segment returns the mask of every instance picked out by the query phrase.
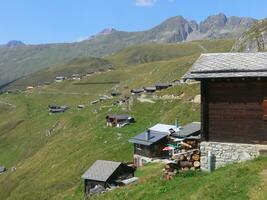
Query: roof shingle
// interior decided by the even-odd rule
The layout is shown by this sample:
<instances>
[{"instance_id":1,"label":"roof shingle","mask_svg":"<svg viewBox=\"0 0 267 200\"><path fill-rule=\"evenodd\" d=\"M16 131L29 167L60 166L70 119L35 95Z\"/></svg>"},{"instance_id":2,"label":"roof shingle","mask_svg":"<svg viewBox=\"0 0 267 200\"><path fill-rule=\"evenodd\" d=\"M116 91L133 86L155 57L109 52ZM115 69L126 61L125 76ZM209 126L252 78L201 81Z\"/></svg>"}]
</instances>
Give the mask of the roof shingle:
<instances>
[{"instance_id":1,"label":"roof shingle","mask_svg":"<svg viewBox=\"0 0 267 200\"><path fill-rule=\"evenodd\" d=\"M202 54L199 58L193 65L191 69L184 77L186 79L194 79L215 78L248 77L267 77L267 52L262 52L260 53L216 53Z\"/></svg>"},{"instance_id":2,"label":"roof shingle","mask_svg":"<svg viewBox=\"0 0 267 200\"><path fill-rule=\"evenodd\" d=\"M82 176L83 179L100 181L105 182L108 180L108 179L122 163L120 162L109 161L103 160L97 160Z\"/></svg>"}]
</instances>

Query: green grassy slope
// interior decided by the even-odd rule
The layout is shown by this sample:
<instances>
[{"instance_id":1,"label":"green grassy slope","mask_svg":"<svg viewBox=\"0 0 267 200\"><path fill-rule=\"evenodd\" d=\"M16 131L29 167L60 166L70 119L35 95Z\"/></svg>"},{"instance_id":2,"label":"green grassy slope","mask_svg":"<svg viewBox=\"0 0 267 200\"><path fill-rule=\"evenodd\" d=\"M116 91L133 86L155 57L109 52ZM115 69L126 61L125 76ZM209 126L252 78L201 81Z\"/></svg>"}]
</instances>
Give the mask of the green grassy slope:
<instances>
[{"instance_id":1,"label":"green grassy slope","mask_svg":"<svg viewBox=\"0 0 267 200\"><path fill-rule=\"evenodd\" d=\"M199 199L212 200L220 200L224 199L231 200L241 200L252 199L263 200L267 198L267 183L266 179L267 175L266 171L267 162L267 158L263 157L255 160L240 164L229 165L219 169L211 174L200 172L195 172L191 171L180 174L171 181L160 180L161 175L162 177L161 169L163 168L161 165L153 164L141 168L136 172L140 179L138 183L118 189L100 196L92 199L115 199L119 200L130 199L136 200L139 199L148 200L153 199L172 200L176 199L191 200Z\"/></svg>"},{"instance_id":2,"label":"green grassy slope","mask_svg":"<svg viewBox=\"0 0 267 200\"><path fill-rule=\"evenodd\" d=\"M122 50L114 55L107 57L108 59L112 61L116 64L120 66L137 64L141 64L149 62L168 60L175 58L191 55L203 53L216 52L221 52L221 51L225 52L226 49L234 44L234 40L205 40L201 41L188 42L177 44L149 44L130 47Z\"/></svg>"},{"instance_id":3,"label":"green grassy slope","mask_svg":"<svg viewBox=\"0 0 267 200\"><path fill-rule=\"evenodd\" d=\"M48 67L58 65L77 57L81 57L94 56L92 49L92 47L85 43L72 43L68 44L31 45L14 48L0 48L0 85L13 80Z\"/></svg>"},{"instance_id":4,"label":"green grassy slope","mask_svg":"<svg viewBox=\"0 0 267 200\"><path fill-rule=\"evenodd\" d=\"M5 88L6 90L19 89L26 89L27 86L33 86L44 85L44 83L49 82L49 83L54 82L56 76L63 76L70 77L74 74L77 74L84 75L91 72L101 71L101 70L105 71L112 67L112 63L107 60L102 58L88 57L85 57L81 58L75 58L64 64L59 65L44 69L24 77L13 82L6 87Z\"/></svg>"},{"instance_id":5,"label":"green grassy slope","mask_svg":"<svg viewBox=\"0 0 267 200\"><path fill-rule=\"evenodd\" d=\"M140 70L142 68L141 76L146 70L150 72L151 68L157 69L153 66L157 66L160 68L166 68L165 70L170 72L174 79L176 74L175 70L177 66L176 63L180 65L191 65L194 59L202 53L227 51L226 50L230 49L234 42L233 40L217 40L211 41L206 40L202 41L187 42L180 44L149 44L130 47L111 56L104 58L77 58L72 60L67 63L41 70L35 73L31 74L16 81L7 86L6 89L24 89L30 85L36 86L37 85L41 85L45 82L50 82L54 80L57 75L61 75L70 76L75 73L84 73L101 69L106 69L113 65L124 70L124 66L139 65ZM170 81L170 77L154 77L159 81L164 78ZM150 65L142 66L141 64L150 63ZM155 79L151 80L152 76L146 79L148 80L155 81ZM177 60L181 57L183 61ZM136 70L132 71L136 74ZM169 71L171 67L173 70ZM167 63L163 61L168 61Z\"/></svg>"},{"instance_id":6,"label":"green grassy slope","mask_svg":"<svg viewBox=\"0 0 267 200\"><path fill-rule=\"evenodd\" d=\"M158 122L165 123L174 123L174 119L178 116L181 124L199 120L200 110L198 105L189 101L199 93L199 85L182 85L171 88L157 95L170 94L178 95L185 92L185 94L180 100L152 100L156 103L142 103L135 99L130 107L126 106L112 106L113 99L94 105L88 103L104 94L117 90L128 95L131 88L139 87L161 81L169 81L182 76L188 69L200 53L190 54L169 59L141 64L134 64L130 67L125 68L121 66L112 71L94 75L77 82L67 81L40 88L36 88L30 92L26 92L0 95L0 165L4 165L8 168L8 172L0 175L0 189L1 199L25 199L29 200L44 199L83 199L83 183L80 177L87 168L97 159L104 159L120 161L132 161L132 145L127 142L129 138ZM105 123L105 116L112 113L128 113L134 116L137 123L120 129L114 128L106 128ZM46 107L50 104L70 105L71 109L61 114L49 115ZM137 172L148 181L155 181L155 184L161 184L155 175L161 171L159 167L152 167L156 172L150 174L150 170ZM139 188L148 186L146 182L141 181L136 190L137 195L145 194L144 198L149 199L150 195ZM230 51L231 45L225 46L226 42L216 46L218 50ZM111 194L121 199L126 197L119 190ZM79 104L88 105L85 109L80 111L75 108ZM100 84L91 84L99 82L113 82L117 81L120 83ZM174 182L171 186L166 185L166 194L169 194L169 187L174 187ZM209 44L204 42L205 48L209 48ZM11 171L12 166L16 167L15 171ZM165 190L164 182L161 190Z\"/></svg>"}]
</instances>

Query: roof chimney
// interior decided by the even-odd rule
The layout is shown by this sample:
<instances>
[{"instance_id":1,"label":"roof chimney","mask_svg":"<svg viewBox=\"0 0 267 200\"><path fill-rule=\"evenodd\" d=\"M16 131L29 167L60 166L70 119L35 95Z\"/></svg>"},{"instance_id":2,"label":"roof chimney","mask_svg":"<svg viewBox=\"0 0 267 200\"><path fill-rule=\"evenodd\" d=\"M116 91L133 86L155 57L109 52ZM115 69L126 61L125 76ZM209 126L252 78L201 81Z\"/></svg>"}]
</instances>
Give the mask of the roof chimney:
<instances>
[{"instance_id":1,"label":"roof chimney","mask_svg":"<svg viewBox=\"0 0 267 200\"><path fill-rule=\"evenodd\" d=\"M146 133L146 140L149 141L150 137L150 130L148 129Z\"/></svg>"},{"instance_id":2,"label":"roof chimney","mask_svg":"<svg viewBox=\"0 0 267 200\"><path fill-rule=\"evenodd\" d=\"M179 125L178 118L176 118L175 123L176 128L179 128Z\"/></svg>"}]
</instances>

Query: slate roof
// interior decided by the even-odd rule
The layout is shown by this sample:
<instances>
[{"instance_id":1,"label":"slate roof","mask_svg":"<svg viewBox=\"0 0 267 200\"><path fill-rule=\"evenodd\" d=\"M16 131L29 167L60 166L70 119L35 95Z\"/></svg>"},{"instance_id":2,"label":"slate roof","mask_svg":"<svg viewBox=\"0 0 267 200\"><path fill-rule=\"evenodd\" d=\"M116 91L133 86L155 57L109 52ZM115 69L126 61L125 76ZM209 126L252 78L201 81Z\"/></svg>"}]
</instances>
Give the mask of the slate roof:
<instances>
[{"instance_id":1,"label":"slate roof","mask_svg":"<svg viewBox=\"0 0 267 200\"><path fill-rule=\"evenodd\" d=\"M201 123L199 122L194 122L190 123L184 126L177 132L173 134L172 135L176 137L180 137L182 138L187 137L200 135L201 125Z\"/></svg>"},{"instance_id":2,"label":"slate roof","mask_svg":"<svg viewBox=\"0 0 267 200\"><path fill-rule=\"evenodd\" d=\"M93 180L97 181L106 182L108 179L116 170L122 163L120 162L109 161L103 160L98 160L82 175L82 179Z\"/></svg>"},{"instance_id":3,"label":"slate roof","mask_svg":"<svg viewBox=\"0 0 267 200\"><path fill-rule=\"evenodd\" d=\"M5 170L7 169L3 166L0 166L0 173L7 171Z\"/></svg>"},{"instance_id":4,"label":"slate roof","mask_svg":"<svg viewBox=\"0 0 267 200\"><path fill-rule=\"evenodd\" d=\"M125 114L126 115L109 115L106 117L110 118L114 118L122 120L126 119L125 120L129 119L130 116Z\"/></svg>"},{"instance_id":5,"label":"slate roof","mask_svg":"<svg viewBox=\"0 0 267 200\"><path fill-rule=\"evenodd\" d=\"M156 90L156 87L154 86L147 86L149 87L144 87L144 90L147 90L145 91L150 90L154 90L152 91Z\"/></svg>"},{"instance_id":6,"label":"slate roof","mask_svg":"<svg viewBox=\"0 0 267 200\"><path fill-rule=\"evenodd\" d=\"M148 141L146 137L147 132L142 133L128 140L131 143L139 144L147 146L149 146L157 142L165 137L169 134L163 133L154 132L150 131L150 137Z\"/></svg>"},{"instance_id":7,"label":"slate roof","mask_svg":"<svg viewBox=\"0 0 267 200\"><path fill-rule=\"evenodd\" d=\"M156 83L155 86L158 87L168 87L172 85L169 83Z\"/></svg>"},{"instance_id":8,"label":"slate roof","mask_svg":"<svg viewBox=\"0 0 267 200\"><path fill-rule=\"evenodd\" d=\"M134 93L140 93L144 92L144 89L142 88L138 89L132 89L131 92Z\"/></svg>"},{"instance_id":9,"label":"slate roof","mask_svg":"<svg viewBox=\"0 0 267 200\"><path fill-rule=\"evenodd\" d=\"M148 128L153 132L158 132L163 133L170 134L170 129L174 130L176 132L180 129L178 128L174 125L161 124L157 124L153 126L154 127Z\"/></svg>"},{"instance_id":10,"label":"slate roof","mask_svg":"<svg viewBox=\"0 0 267 200\"><path fill-rule=\"evenodd\" d=\"M216 78L220 78L243 77L267 77L267 52L263 52L259 53L216 53L202 54L189 71L184 77L184 79L195 79Z\"/></svg>"}]
</instances>

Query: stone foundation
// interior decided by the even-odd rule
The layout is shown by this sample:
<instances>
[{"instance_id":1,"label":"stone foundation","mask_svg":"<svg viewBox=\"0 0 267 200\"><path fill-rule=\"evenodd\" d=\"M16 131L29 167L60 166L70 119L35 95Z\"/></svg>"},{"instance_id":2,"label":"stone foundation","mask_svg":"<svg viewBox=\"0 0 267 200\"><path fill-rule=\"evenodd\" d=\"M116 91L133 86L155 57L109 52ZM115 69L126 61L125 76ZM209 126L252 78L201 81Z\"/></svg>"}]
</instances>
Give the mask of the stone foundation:
<instances>
[{"instance_id":1,"label":"stone foundation","mask_svg":"<svg viewBox=\"0 0 267 200\"><path fill-rule=\"evenodd\" d=\"M252 159L258 156L262 153L266 153L267 151L267 145L244 144L236 143L232 143L210 142L201 142L200 146L201 156L201 169L205 171L208 169L208 152L211 151L213 158L213 162L212 164L215 169L229 163L240 162Z\"/></svg>"}]
</instances>

